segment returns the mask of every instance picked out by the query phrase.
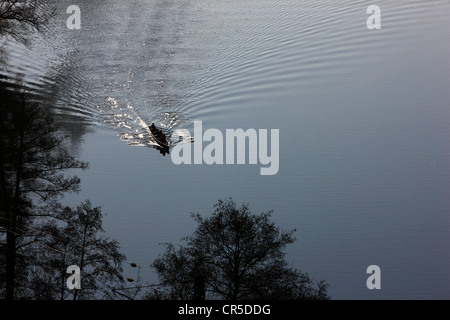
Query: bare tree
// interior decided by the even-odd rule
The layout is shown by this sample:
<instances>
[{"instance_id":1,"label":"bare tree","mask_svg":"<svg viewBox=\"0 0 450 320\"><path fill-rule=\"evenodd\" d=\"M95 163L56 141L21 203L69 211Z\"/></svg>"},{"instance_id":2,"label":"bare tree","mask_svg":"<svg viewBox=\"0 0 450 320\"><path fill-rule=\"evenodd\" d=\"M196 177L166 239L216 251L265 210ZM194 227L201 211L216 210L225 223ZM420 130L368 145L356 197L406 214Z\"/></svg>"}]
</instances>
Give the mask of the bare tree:
<instances>
[{"instance_id":1,"label":"bare tree","mask_svg":"<svg viewBox=\"0 0 450 320\"><path fill-rule=\"evenodd\" d=\"M113 290L124 282L122 264L125 259L124 255L119 252L119 246L117 242L104 236L104 231L102 227L102 215L100 207L92 207L91 203L87 200L74 209L68 207L60 208L58 215L58 220L52 220L38 227L41 234L40 242L36 244L36 251L39 257L32 269L33 276L29 278L31 293L35 298L54 299L68 300L87 299L93 298L97 299L102 297L111 298ZM67 276L66 271L69 265L76 265L80 268L82 283L81 289L69 290L66 285ZM47 290L44 295L37 288L42 287L42 283Z\"/></svg>"},{"instance_id":2,"label":"bare tree","mask_svg":"<svg viewBox=\"0 0 450 320\"><path fill-rule=\"evenodd\" d=\"M214 213L208 218L204 219L198 214L194 214L193 218L198 222L198 227L192 236L185 238L187 245L176 249L173 245L169 245L164 254L155 260L152 266L158 272L162 285L166 288L162 292L170 292L170 296L185 299L203 299L207 298L231 300L254 299L328 299L327 284L323 281L316 283L306 274L288 267L285 257L284 248L295 241L293 234L295 230L283 231L270 220L271 212L253 215L245 204L238 208L232 199L221 200L216 204ZM155 293L151 296L159 296Z\"/></svg>"},{"instance_id":3,"label":"bare tree","mask_svg":"<svg viewBox=\"0 0 450 320\"><path fill-rule=\"evenodd\" d=\"M26 45L28 42L28 36L35 31L42 32L49 19L54 15L55 11L48 2L40 0L0 0L0 38L4 36L10 36L17 41Z\"/></svg>"},{"instance_id":4,"label":"bare tree","mask_svg":"<svg viewBox=\"0 0 450 320\"><path fill-rule=\"evenodd\" d=\"M16 275L25 273L18 271L26 262L26 247L36 241L36 232L29 228L37 216L42 216L42 207L51 205L56 202L67 192L75 192L79 190L80 179L75 176L65 176L65 171L72 169L87 169L87 164L76 159L70 154L65 145L65 137L61 135L56 124L53 119L53 114L51 110L29 99L26 93L7 89L0 83L0 146L0 226L2 227L0 237L0 255L4 261L5 269L0 268L0 278L1 288L6 288L6 299L14 299L14 289L18 286ZM43 215L52 215L49 211Z\"/></svg>"}]
</instances>

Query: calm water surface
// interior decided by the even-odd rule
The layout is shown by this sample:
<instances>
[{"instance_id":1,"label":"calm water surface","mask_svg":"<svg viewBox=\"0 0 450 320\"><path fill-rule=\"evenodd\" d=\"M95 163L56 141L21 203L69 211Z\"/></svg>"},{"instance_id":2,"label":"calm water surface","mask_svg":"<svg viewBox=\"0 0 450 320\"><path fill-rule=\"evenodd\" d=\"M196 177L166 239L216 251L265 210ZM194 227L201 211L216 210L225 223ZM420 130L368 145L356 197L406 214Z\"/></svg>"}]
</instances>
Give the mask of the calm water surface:
<instances>
[{"instance_id":1,"label":"calm water surface","mask_svg":"<svg viewBox=\"0 0 450 320\"><path fill-rule=\"evenodd\" d=\"M82 30L67 30L65 10L72 2L59 2L59 13L46 37L37 37L30 50L11 43L10 69L1 72L23 77L26 85L52 97L73 137L74 146L82 159L90 162L90 169L79 174L82 180L82 192L65 200L74 205L87 198L104 209L107 235L119 241L127 260L142 266L142 281L157 281L156 275L148 266L164 249L163 243L176 242L196 229L189 213L198 212L207 217L218 198L231 197L238 203L247 202L254 213L274 209L273 220L284 229L296 228L296 242L288 248L287 261L318 280L325 279L330 285L329 292L333 299L450 299L450 170L449 126L450 116L450 53L448 19L450 5L448 1L378 1L381 11L381 30L368 30L366 25L368 1L230 1L200 1L153 0L149 1L80 1ZM148 133L147 125L154 122L169 132L184 129L193 130L193 120L202 120L204 129L280 129L280 170L275 176L260 176L259 165L173 165L170 156L162 157ZM381 268L381 290L368 290L366 268L373 263ZM126 267L127 275L135 277L135 270Z\"/></svg>"}]
</instances>

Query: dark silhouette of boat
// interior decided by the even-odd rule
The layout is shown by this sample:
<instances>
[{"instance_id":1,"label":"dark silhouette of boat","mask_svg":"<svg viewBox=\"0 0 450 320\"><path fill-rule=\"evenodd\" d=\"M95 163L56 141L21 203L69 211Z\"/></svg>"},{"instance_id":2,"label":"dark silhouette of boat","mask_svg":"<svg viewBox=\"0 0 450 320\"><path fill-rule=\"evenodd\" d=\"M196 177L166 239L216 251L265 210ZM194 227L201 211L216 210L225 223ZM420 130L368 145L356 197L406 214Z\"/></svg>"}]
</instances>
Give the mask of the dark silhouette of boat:
<instances>
[{"instance_id":1,"label":"dark silhouette of boat","mask_svg":"<svg viewBox=\"0 0 450 320\"><path fill-rule=\"evenodd\" d=\"M162 130L158 128L153 123L149 126L150 132L153 138L157 143L158 144L157 149L160 150L161 154L164 156L169 153L170 144L166 136Z\"/></svg>"}]
</instances>

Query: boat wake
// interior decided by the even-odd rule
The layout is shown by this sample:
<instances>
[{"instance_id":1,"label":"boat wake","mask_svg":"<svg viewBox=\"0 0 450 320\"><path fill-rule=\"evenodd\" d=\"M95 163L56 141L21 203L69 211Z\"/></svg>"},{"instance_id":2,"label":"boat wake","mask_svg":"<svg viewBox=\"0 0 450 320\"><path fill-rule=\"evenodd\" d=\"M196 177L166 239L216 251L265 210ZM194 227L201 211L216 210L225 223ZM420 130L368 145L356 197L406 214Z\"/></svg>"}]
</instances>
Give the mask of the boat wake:
<instances>
[{"instance_id":1,"label":"boat wake","mask_svg":"<svg viewBox=\"0 0 450 320\"><path fill-rule=\"evenodd\" d=\"M132 146L137 146L152 147L159 150L164 149L163 155L168 152L168 149L176 144L186 142L191 142L192 138L186 135L185 130L181 130L184 126L186 120L181 118L177 112L162 112L158 114L149 114L145 116L140 115L130 102L127 103L125 108L121 107L115 98L108 97L104 105L98 108L98 114L102 125L118 130L118 134L121 140ZM167 139L167 144L161 143L155 136L149 128L152 123L164 134Z\"/></svg>"}]
</instances>

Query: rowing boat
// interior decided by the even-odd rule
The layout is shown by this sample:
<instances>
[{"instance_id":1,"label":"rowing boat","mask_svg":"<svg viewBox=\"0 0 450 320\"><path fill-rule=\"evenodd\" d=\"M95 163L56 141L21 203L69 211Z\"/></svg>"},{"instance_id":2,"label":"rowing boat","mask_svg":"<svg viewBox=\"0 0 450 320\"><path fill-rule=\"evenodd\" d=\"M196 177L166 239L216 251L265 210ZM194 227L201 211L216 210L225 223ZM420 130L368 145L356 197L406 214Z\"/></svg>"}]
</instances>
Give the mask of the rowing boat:
<instances>
[{"instance_id":1,"label":"rowing boat","mask_svg":"<svg viewBox=\"0 0 450 320\"><path fill-rule=\"evenodd\" d=\"M169 143L166 137L162 131L163 130L158 129L153 122L149 127L151 134L155 141L161 146L165 148L170 148Z\"/></svg>"}]
</instances>

